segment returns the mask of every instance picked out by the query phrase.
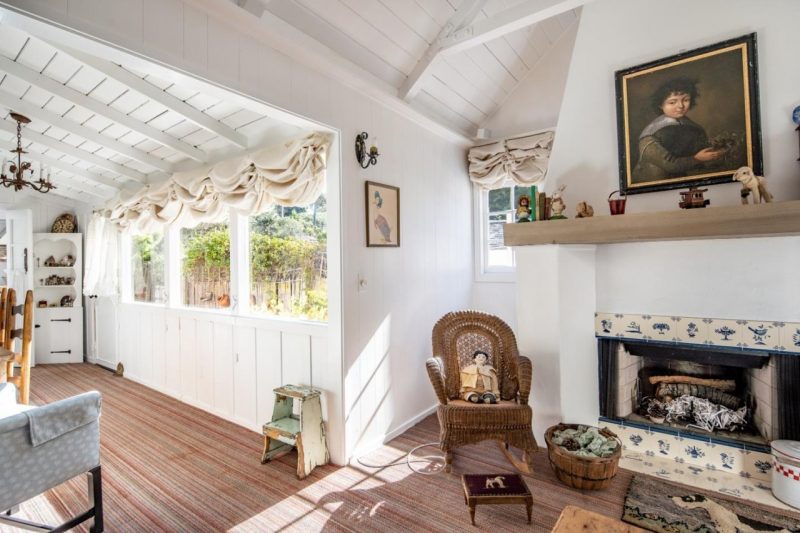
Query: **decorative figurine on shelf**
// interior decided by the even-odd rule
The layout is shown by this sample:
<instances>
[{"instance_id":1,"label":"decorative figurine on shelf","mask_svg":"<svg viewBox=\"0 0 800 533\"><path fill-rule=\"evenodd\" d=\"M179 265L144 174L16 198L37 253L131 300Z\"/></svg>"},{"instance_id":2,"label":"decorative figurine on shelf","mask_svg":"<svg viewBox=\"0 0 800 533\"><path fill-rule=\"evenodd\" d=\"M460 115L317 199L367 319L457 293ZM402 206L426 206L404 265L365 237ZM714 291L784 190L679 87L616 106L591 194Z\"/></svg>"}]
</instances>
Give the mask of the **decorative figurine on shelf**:
<instances>
[{"instance_id":1,"label":"decorative figurine on shelf","mask_svg":"<svg viewBox=\"0 0 800 533\"><path fill-rule=\"evenodd\" d=\"M593 207L586 202L579 202L576 207L577 211L576 218L588 218L593 216L594 212Z\"/></svg>"},{"instance_id":2,"label":"decorative figurine on shelf","mask_svg":"<svg viewBox=\"0 0 800 533\"><path fill-rule=\"evenodd\" d=\"M59 266L70 267L74 266L75 262L75 258L71 255L67 255L59 261Z\"/></svg>"},{"instance_id":3,"label":"decorative figurine on shelf","mask_svg":"<svg viewBox=\"0 0 800 533\"><path fill-rule=\"evenodd\" d=\"M488 353L478 350L473 353L473 358L474 364L468 366L460 370L460 379L461 385L460 392L462 399L474 403L489 403L493 404L497 403L500 393L498 383L499 383L496 370L488 363Z\"/></svg>"},{"instance_id":4,"label":"decorative figurine on shelf","mask_svg":"<svg viewBox=\"0 0 800 533\"><path fill-rule=\"evenodd\" d=\"M61 298L60 302L60 306L63 307L73 307L74 299L72 296L66 295Z\"/></svg>"},{"instance_id":5,"label":"decorative figurine on shelf","mask_svg":"<svg viewBox=\"0 0 800 533\"><path fill-rule=\"evenodd\" d=\"M764 177L755 175L751 168L745 166L738 169L734 174L733 179L742 183L742 188L741 192L742 204L747 205L749 196L752 195L754 205L762 202L771 203L773 199L772 195L768 190L766 186L766 181Z\"/></svg>"},{"instance_id":6,"label":"decorative figurine on shelf","mask_svg":"<svg viewBox=\"0 0 800 533\"><path fill-rule=\"evenodd\" d=\"M626 205L627 195L619 190L616 190L609 194L608 200L610 212L611 215L621 215L625 213L625 209ZM616 194L619 196L616 198L612 198Z\"/></svg>"},{"instance_id":7,"label":"decorative figurine on shelf","mask_svg":"<svg viewBox=\"0 0 800 533\"><path fill-rule=\"evenodd\" d=\"M52 267L57 266L57 262L53 256L49 256L44 262L44 266L47 267Z\"/></svg>"},{"instance_id":8,"label":"decorative figurine on shelf","mask_svg":"<svg viewBox=\"0 0 800 533\"><path fill-rule=\"evenodd\" d=\"M562 197L563 192L567 185L560 185L554 192L552 196L550 211L550 220L566 219L567 217L563 214L566 209L566 206Z\"/></svg>"},{"instance_id":9,"label":"decorative figurine on shelf","mask_svg":"<svg viewBox=\"0 0 800 533\"><path fill-rule=\"evenodd\" d=\"M39 300L37 303L37 307L40 308L47 308L48 306L48 302L45 300Z\"/></svg>"},{"instance_id":10,"label":"decorative figurine on shelf","mask_svg":"<svg viewBox=\"0 0 800 533\"><path fill-rule=\"evenodd\" d=\"M39 257L36 257L36 267L39 268L40 268L41 264L41 261Z\"/></svg>"},{"instance_id":11,"label":"decorative figurine on shelf","mask_svg":"<svg viewBox=\"0 0 800 533\"><path fill-rule=\"evenodd\" d=\"M530 222L531 209L530 204L530 197L526 195L521 195L518 200L517 204L518 206L516 212L516 222Z\"/></svg>"},{"instance_id":12,"label":"decorative figurine on shelf","mask_svg":"<svg viewBox=\"0 0 800 533\"><path fill-rule=\"evenodd\" d=\"M704 192L708 192L708 189L699 189L695 187L690 187L688 191L680 191L681 199L678 206L683 209L704 208L710 204L710 200L704 198Z\"/></svg>"}]
</instances>

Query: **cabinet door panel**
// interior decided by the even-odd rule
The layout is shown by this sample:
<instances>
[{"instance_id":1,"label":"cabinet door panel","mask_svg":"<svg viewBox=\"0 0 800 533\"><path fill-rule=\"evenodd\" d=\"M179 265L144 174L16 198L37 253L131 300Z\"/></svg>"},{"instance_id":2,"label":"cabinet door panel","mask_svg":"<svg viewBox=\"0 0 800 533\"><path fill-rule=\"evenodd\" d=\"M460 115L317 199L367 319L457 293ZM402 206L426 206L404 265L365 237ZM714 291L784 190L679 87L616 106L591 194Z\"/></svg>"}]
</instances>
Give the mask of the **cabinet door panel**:
<instances>
[{"instance_id":1,"label":"cabinet door panel","mask_svg":"<svg viewBox=\"0 0 800 533\"><path fill-rule=\"evenodd\" d=\"M234 410L236 418L252 426L257 425L256 358L256 352L255 329L250 327L237 327L235 337L234 395Z\"/></svg>"},{"instance_id":2,"label":"cabinet door panel","mask_svg":"<svg viewBox=\"0 0 800 533\"><path fill-rule=\"evenodd\" d=\"M214 365L214 409L227 416L234 416L234 401L233 397L234 377L233 337L232 326L228 324L215 323L213 327Z\"/></svg>"},{"instance_id":3,"label":"cabinet door panel","mask_svg":"<svg viewBox=\"0 0 800 533\"><path fill-rule=\"evenodd\" d=\"M180 346L179 339L179 322L176 314L170 312L166 314L166 332L164 362L165 360L165 389L168 393L178 397L180 390L180 355L179 350Z\"/></svg>"},{"instance_id":4,"label":"cabinet door panel","mask_svg":"<svg viewBox=\"0 0 800 533\"><path fill-rule=\"evenodd\" d=\"M208 320L197 320L196 325L196 345L197 357L196 364L197 386L197 402L209 410L213 407L214 399L214 362L213 339L213 323Z\"/></svg>"},{"instance_id":5,"label":"cabinet door panel","mask_svg":"<svg viewBox=\"0 0 800 533\"><path fill-rule=\"evenodd\" d=\"M271 419L274 405L274 389L283 384L281 366L281 333L276 331L256 329L257 402L258 408L257 413L258 421L262 424Z\"/></svg>"},{"instance_id":6,"label":"cabinet door panel","mask_svg":"<svg viewBox=\"0 0 800 533\"><path fill-rule=\"evenodd\" d=\"M196 397L196 352L195 348L196 336L195 319L179 318L180 342L180 385L181 397L190 401L194 401Z\"/></svg>"}]
</instances>

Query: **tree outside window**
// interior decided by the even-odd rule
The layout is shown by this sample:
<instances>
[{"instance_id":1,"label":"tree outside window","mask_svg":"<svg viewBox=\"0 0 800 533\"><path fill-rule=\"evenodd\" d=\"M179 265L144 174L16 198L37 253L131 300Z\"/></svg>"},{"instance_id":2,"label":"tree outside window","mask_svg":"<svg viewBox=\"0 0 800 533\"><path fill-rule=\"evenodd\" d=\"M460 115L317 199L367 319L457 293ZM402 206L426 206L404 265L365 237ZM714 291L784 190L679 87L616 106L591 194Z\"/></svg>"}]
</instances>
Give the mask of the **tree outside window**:
<instances>
[{"instance_id":1,"label":"tree outside window","mask_svg":"<svg viewBox=\"0 0 800 533\"><path fill-rule=\"evenodd\" d=\"M205 223L192 228L181 228L180 233L181 246L183 251L182 268L183 304L192 307L217 308L227 308L231 305L230 282L230 233L228 221L221 223Z\"/></svg>"},{"instance_id":2,"label":"tree outside window","mask_svg":"<svg viewBox=\"0 0 800 533\"><path fill-rule=\"evenodd\" d=\"M133 280L133 296L135 301L154 303L165 303L167 299L165 268L164 239L163 231L145 234L133 235L131 241L132 272Z\"/></svg>"},{"instance_id":3,"label":"tree outside window","mask_svg":"<svg viewBox=\"0 0 800 533\"><path fill-rule=\"evenodd\" d=\"M324 195L311 205L287 207L276 206L265 213L250 218L250 307L255 311L274 315L325 321L328 317L327 278L327 248L326 199Z\"/></svg>"}]
</instances>

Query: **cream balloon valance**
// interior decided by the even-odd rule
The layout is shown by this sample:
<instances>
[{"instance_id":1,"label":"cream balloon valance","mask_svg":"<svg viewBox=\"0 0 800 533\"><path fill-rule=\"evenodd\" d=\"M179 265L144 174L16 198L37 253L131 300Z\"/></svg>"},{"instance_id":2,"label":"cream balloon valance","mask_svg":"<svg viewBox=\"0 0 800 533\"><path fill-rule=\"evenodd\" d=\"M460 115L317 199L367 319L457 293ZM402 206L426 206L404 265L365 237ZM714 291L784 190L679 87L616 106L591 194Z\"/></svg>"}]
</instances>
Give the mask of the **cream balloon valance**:
<instances>
[{"instance_id":1,"label":"cream balloon valance","mask_svg":"<svg viewBox=\"0 0 800 533\"><path fill-rule=\"evenodd\" d=\"M224 161L211 166L175 174L163 183L145 187L127 199L120 202L110 210L110 220L120 227L143 231L151 231L162 225L176 223L186 226L192 226L202 222L215 222L224 218L229 208L248 214L258 214L277 204L287 206L308 204L315 201L324 187L327 158L332 139L330 134L315 132L304 137Z\"/></svg>"},{"instance_id":2,"label":"cream balloon valance","mask_svg":"<svg viewBox=\"0 0 800 533\"><path fill-rule=\"evenodd\" d=\"M555 132L548 131L541 133L514 139L509 139L471 148L468 155L470 180L484 189L489 190L505 186L509 180L519 185L533 185L542 181L546 173Z\"/></svg>"}]
</instances>

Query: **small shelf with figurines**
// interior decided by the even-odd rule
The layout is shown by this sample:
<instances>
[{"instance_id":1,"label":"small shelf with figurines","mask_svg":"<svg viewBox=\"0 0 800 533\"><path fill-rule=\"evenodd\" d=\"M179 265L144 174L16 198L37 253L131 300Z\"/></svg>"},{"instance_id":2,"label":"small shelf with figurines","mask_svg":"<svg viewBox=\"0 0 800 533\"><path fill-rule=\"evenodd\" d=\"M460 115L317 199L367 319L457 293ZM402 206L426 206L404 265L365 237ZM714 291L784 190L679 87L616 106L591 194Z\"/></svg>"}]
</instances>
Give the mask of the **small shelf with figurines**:
<instances>
[{"instance_id":1,"label":"small shelf with figurines","mask_svg":"<svg viewBox=\"0 0 800 533\"><path fill-rule=\"evenodd\" d=\"M80 307L82 290L81 283L82 270L81 265L82 235L75 233L36 233L34 237L34 280L35 298L38 308Z\"/></svg>"}]
</instances>

